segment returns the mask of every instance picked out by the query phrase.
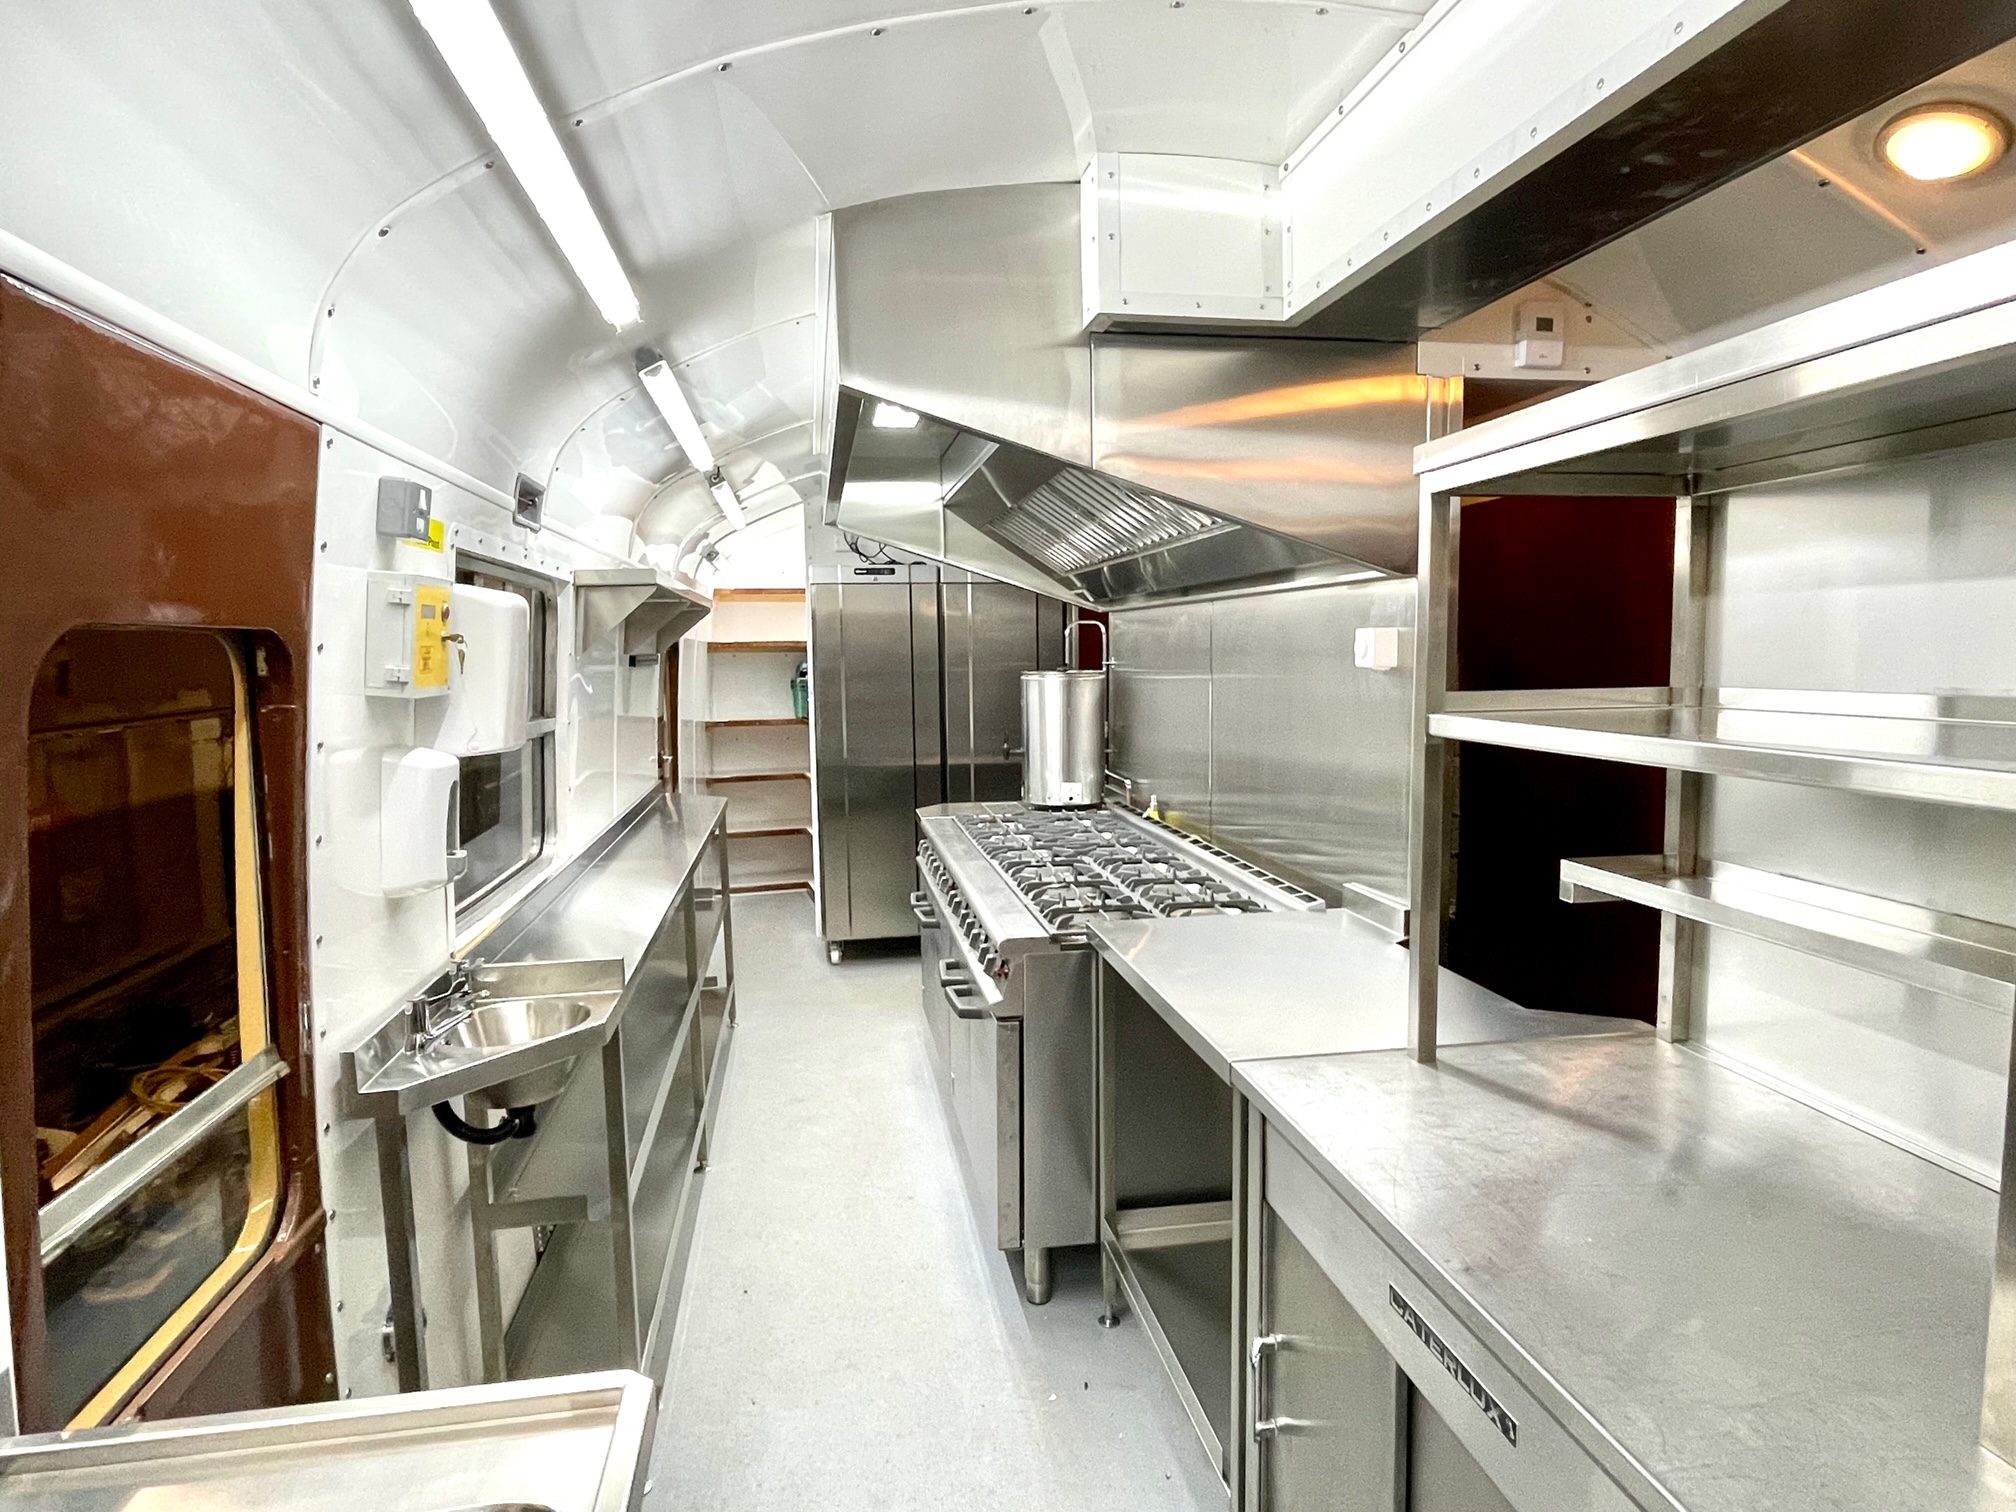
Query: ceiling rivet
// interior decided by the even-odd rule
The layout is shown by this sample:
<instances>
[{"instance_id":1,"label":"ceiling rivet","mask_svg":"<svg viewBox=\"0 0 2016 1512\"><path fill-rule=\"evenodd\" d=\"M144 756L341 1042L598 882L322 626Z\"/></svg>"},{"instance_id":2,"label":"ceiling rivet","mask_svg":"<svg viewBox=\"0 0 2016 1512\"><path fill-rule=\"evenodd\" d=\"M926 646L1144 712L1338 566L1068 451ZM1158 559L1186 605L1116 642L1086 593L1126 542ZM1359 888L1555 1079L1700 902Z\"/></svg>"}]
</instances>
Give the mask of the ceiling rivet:
<instances>
[{"instance_id":1,"label":"ceiling rivet","mask_svg":"<svg viewBox=\"0 0 2016 1512\"><path fill-rule=\"evenodd\" d=\"M717 66L717 72L728 72L732 66L732 61L722 61Z\"/></svg>"}]
</instances>

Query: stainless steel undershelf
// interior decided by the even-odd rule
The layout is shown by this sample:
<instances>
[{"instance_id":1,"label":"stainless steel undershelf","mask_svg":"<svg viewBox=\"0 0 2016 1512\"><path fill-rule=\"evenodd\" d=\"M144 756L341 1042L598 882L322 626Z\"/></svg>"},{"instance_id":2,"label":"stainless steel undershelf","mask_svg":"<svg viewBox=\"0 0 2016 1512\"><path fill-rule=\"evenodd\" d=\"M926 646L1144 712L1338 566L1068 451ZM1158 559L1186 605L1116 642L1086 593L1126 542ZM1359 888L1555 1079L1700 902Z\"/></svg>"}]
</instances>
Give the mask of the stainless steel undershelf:
<instances>
[{"instance_id":1,"label":"stainless steel undershelf","mask_svg":"<svg viewBox=\"0 0 2016 1512\"><path fill-rule=\"evenodd\" d=\"M292 1512L438 1512L444 1508L535 1506L558 1512L628 1512L649 1449L656 1387L639 1373L608 1372L521 1383L472 1387L22 1438L0 1447L0 1508L31 1512L134 1512L143 1507L288 1508Z\"/></svg>"},{"instance_id":2,"label":"stainless steel undershelf","mask_svg":"<svg viewBox=\"0 0 2016 1512\"><path fill-rule=\"evenodd\" d=\"M1932 910L1738 865L1709 861L1695 874L1678 874L1661 855L1562 860L1560 896L1569 903L1626 901L1763 940L2005 1012L2016 998L2016 930L1992 922Z\"/></svg>"},{"instance_id":3,"label":"stainless steel undershelf","mask_svg":"<svg viewBox=\"0 0 2016 1512\"><path fill-rule=\"evenodd\" d=\"M1344 911L1311 914L1281 913L1099 922L1090 931L1099 955L1149 1003L1222 1080L1231 1080L1232 1066L1248 1060L1394 1048L1408 1043L1407 950L1375 926ZM1443 973L1443 1034L1452 1043L1605 1033L1646 1034L1648 1027L1634 1021L1525 1009L1452 973Z\"/></svg>"},{"instance_id":4,"label":"stainless steel undershelf","mask_svg":"<svg viewBox=\"0 0 2016 1512\"><path fill-rule=\"evenodd\" d=\"M1841 1512L1978 1512L2016 1507L2016 1471L1976 1444L1996 1214L1995 1194L1687 1051L1646 1037L1607 1036L1515 1044L1443 1045L1439 1066L1420 1066L1401 1052L1242 1062L1234 1083L1337 1193L1631 1496L1647 1506L1681 1505L1693 1512L1826 1507Z\"/></svg>"}]
</instances>

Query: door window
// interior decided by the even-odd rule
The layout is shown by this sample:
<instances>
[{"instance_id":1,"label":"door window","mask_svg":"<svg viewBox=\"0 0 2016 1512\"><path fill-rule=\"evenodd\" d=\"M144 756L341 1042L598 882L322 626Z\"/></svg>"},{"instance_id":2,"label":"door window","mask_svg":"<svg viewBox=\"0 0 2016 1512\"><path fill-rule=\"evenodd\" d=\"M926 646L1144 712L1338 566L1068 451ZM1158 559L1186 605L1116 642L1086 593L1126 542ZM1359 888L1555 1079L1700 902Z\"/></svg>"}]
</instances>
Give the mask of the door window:
<instances>
[{"instance_id":1,"label":"door window","mask_svg":"<svg viewBox=\"0 0 2016 1512\"><path fill-rule=\"evenodd\" d=\"M78 1425L105 1421L263 1249L273 1229L280 1184L274 1085L283 1069L269 1042L248 700L238 654L222 636L180 629L88 628L66 634L41 663L31 696L28 807L33 1098L52 1394L58 1415Z\"/></svg>"}]
</instances>

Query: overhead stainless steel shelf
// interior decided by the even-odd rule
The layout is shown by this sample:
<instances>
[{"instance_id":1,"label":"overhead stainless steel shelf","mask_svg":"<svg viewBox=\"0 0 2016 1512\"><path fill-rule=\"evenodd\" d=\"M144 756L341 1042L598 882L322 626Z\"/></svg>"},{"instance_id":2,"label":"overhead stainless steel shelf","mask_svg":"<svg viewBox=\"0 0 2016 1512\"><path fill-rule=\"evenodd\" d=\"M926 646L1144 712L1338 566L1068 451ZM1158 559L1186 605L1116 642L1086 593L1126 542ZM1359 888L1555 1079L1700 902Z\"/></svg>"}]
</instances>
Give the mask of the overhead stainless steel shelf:
<instances>
[{"instance_id":1,"label":"overhead stainless steel shelf","mask_svg":"<svg viewBox=\"0 0 2016 1512\"><path fill-rule=\"evenodd\" d=\"M1667 496L1714 493L2016 435L2016 245L2004 245L1433 441L1416 449L1416 469L1432 493L1610 493Z\"/></svg>"},{"instance_id":2,"label":"overhead stainless steel shelf","mask_svg":"<svg viewBox=\"0 0 2016 1512\"><path fill-rule=\"evenodd\" d=\"M1439 738L1710 774L1863 792L1966 807L2016 811L2016 725L2009 700L1710 689L1700 706L1621 701L1636 690L1520 694L1505 707L1477 707L1481 695L1451 695L1453 707L1428 716L1428 733Z\"/></svg>"},{"instance_id":3,"label":"overhead stainless steel shelf","mask_svg":"<svg viewBox=\"0 0 2016 1512\"><path fill-rule=\"evenodd\" d=\"M1678 874L1661 855L1563 860L1560 865L1560 896L1568 903L1626 901L1758 939L1963 1000L2007 1011L2016 998L2016 930L1970 917L1955 915L1740 865L1708 861L1697 874Z\"/></svg>"},{"instance_id":4,"label":"overhead stainless steel shelf","mask_svg":"<svg viewBox=\"0 0 2016 1512\"><path fill-rule=\"evenodd\" d=\"M592 644L627 624L637 636L660 635L675 639L711 613L712 600L696 585L646 566L580 570L573 576L587 641Z\"/></svg>"}]
</instances>

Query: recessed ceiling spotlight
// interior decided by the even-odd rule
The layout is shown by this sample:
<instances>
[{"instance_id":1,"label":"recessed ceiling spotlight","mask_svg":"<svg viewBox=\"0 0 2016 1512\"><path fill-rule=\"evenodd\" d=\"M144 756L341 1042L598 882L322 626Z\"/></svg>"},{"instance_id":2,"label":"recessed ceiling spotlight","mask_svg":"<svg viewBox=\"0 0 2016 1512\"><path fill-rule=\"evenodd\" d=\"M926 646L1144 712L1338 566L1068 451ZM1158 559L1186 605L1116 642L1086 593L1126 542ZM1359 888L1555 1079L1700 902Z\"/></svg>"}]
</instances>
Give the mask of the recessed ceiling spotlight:
<instances>
[{"instance_id":1,"label":"recessed ceiling spotlight","mask_svg":"<svg viewBox=\"0 0 2016 1512\"><path fill-rule=\"evenodd\" d=\"M894 429L913 429L919 424L920 417L915 411L884 401L877 401L871 415L870 425L875 428Z\"/></svg>"},{"instance_id":2,"label":"recessed ceiling spotlight","mask_svg":"<svg viewBox=\"0 0 2016 1512\"><path fill-rule=\"evenodd\" d=\"M1878 137L1877 148L1888 165L1913 180L1931 183L1947 182L1979 173L2001 160L2011 144L2010 124L1993 111L1972 104L1944 102L1914 107L1887 123Z\"/></svg>"}]
</instances>

